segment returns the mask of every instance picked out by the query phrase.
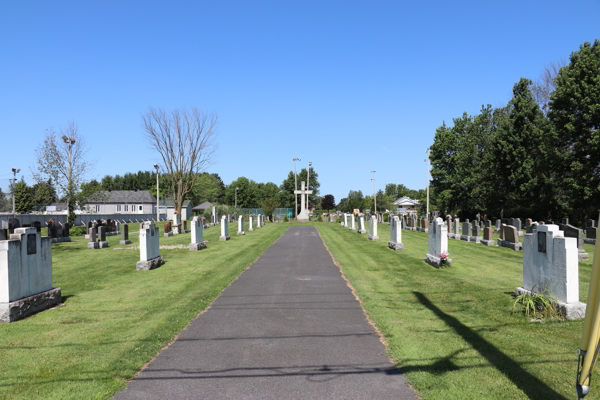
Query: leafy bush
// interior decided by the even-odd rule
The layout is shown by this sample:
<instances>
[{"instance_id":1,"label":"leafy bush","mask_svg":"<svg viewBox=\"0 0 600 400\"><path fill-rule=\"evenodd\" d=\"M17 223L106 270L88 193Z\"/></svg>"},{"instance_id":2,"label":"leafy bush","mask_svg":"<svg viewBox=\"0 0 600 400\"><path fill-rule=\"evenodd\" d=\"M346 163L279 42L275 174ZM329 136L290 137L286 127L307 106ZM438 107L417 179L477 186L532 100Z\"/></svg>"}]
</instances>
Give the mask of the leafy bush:
<instances>
[{"instance_id":1,"label":"leafy bush","mask_svg":"<svg viewBox=\"0 0 600 400\"><path fill-rule=\"evenodd\" d=\"M284 221L285 222L289 222L289 219L287 215L285 215L284 218L283 222Z\"/></svg>"},{"instance_id":2,"label":"leafy bush","mask_svg":"<svg viewBox=\"0 0 600 400\"><path fill-rule=\"evenodd\" d=\"M318 222L323 222L322 216L320 214L317 219Z\"/></svg>"},{"instance_id":3,"label":"leafy bush","mask_svg":"<svg viewBox=\"0 0 600 400\"><path fill-rule=\"evenodd\" d=\"M87 235L87 227L81 226L77 226L69 229L69 235L72 236L84 236L86 233Z\"/></svg>"},{"instance_id":4,"label":"leafy bush","mask_svg":"<svg viewBox=\"0 0 600 400\"><path fill-rule=\"evenodd\" d=\"M521 310L525 315L529 316L530 314L534 317L547 317L556 316L557 314L556 310L553 304L553 300L550 295L550 291L546 288L540 293L535 293L535 285L530 292L526 292L516 297L516 299L513 305L513 312L516 312L517 305L521 305Z\"/></svg>"}]
</instances>

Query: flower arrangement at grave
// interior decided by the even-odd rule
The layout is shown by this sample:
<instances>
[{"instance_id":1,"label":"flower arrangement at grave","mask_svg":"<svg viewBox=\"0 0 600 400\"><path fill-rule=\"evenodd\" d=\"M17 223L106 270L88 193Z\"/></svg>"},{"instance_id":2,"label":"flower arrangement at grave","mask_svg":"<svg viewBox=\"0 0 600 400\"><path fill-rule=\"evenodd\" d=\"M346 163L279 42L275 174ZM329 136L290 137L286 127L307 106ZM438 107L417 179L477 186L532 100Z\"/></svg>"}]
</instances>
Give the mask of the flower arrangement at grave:
<instances>
[{"instance_id":1,"label":"flower arrangement at grave","mask_svg":"<svg viewBox=\"0 0 600 400\"><path fill-rule=\"evenodd\" d=\"M443 252L445 253L441 253L440 256L441 263L444 264L446 263L449 257L449 253L447 252Z\"/></svg>"}]
</instances>

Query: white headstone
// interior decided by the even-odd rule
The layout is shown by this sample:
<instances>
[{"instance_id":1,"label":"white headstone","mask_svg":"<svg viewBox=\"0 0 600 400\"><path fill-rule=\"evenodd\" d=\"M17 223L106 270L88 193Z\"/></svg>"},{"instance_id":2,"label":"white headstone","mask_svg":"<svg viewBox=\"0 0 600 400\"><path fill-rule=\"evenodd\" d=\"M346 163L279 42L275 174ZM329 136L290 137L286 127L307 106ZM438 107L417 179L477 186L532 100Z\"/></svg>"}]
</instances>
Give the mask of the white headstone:
<instances>
[{"instance_id":1,"label":"white headstone","mask_svg":"<svg viewBox=\"0 0 600 400\"><path fill-rule=\"evenodd\" d=\"M388 243L388 248L395 250L404 250L404 245L402 242L402 233L400 221L398 216L390 216L391 220L390 231L390 237Z\"/></svg>"},{"instance_id":2,"label":"white headstone","mask_svg":"<svg viewBox=\"0 0 600 400\"><path fill-rule=\"evenodd\" d=\"M369 222L369 233L368 238L369 240L378 241L379 239L377 228L377 220L378 222L377 216L371 216Z\"/></svg>"},{"instance_id":3,"label":"white headstone","mask_svg":"<svg viewBox=\"0 0 600 400\"><path fill-rule=\"evenodd\" d=\"M172 222L173 225L172 230L173 234L176 235L180 233L182 233L181 221L181 217L180 214L174 214Z\"/></svg>"},{"instance_id":4,"label":"white headstone","mask_svg":"<svg viewBox=\"0 0 600 400\"><path fill-rule=\"evenodd\" d=\"M255 230L253 228L253 219L252 215L249 215L249 229L247 230L251 231Z\"/></svg>"},{"instance_id":5,"label":"white headstone","mask_svg":"<svg viewBox=\"0 0 600 400\"><path fill-rule=\"evenodd\" d=\"M433 220L431 225L428 230L428 252L426 255L425 261L434 266L439 267L443 264L451 265L452 260L448 256L448 229L442 218L438 217ZM447 257L442 258L443 254Z\"/></svg>"},{"instance_id":6,"label":"white headstone","mask_svg":"<svg viewBox=\"0 0 600 400\"><path fill-rule=\"evenodd\" d=\"M220 240L223 241L229 240L230 238L228 230L228 220L227 216L223 216L221 219L221 233Z\"/></svg>"},{"instance_id":7,"label":"white headstone","mask_svg":"<svg viewBox=\"0 0 600 400\"><path fill-rule=\"evenodd\" d=\"M358 232L359 234L363 234L367 233L365 229L364 216L365 215L360 215L359 217L359 221Z\"/></svg>"},{"instance_id":8,"label":"white headstone","mask_svg":"<svg viewBox=\"0 0 600 400\"><path fill-rule=\"evenodd\" d=\"M243 235L245 234L244 229L244 218L243 216L239 216L238 219L238 227L237 234L239 235Z\"/></svg>"},{"instance_id":9,"label":"white headstone","mask_svg":"<svg viewBox=\"0 0 600 400\"><path fill-rule=\"evenodd\" d=\"M204 226L200 218L196 216L197 217L193 217L191 224L191 242L189 246L188 245L189 250L200 250L206 247L204 240Z\"/></svg>"},{"instance_id":10,"label":"white headstone","mask_svg":"<svg viewBox=\"0 0 600 400\"><path fill-rule=\"evenodd\" d=\"M353 214L349 214L349 224L348 229L351 230L355 230L356 228L354 215Z\"/></svg>"},{"instance_id":11,"label":"white headstone","mask_svg":"<svg viewBox=\"0 0 600 400\"><path fill-rule=\"evenodd\" d=\"M136 264L136 270L150 270L158 267L164 264L164 258L160 254L160 249L159 228L155 226L155 222L146 222L141 224L139 233L140 245L140 260Z\"/></svg>"}]
</instances>

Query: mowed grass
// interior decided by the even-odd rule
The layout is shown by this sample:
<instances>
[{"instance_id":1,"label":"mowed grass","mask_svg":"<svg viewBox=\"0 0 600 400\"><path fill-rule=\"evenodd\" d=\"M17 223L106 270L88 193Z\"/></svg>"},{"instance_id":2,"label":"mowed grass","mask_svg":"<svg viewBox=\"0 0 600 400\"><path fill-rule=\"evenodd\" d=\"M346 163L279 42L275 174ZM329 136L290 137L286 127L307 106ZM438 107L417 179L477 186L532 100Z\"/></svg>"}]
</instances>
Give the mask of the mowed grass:
<instances>
[{"instance_id":1,"label":"mowed grass","mask_svg":"<svg viewBox=\"0 0 600 400\"><path fill-rule=\"evenodd\" d=\"M403 230L404 251L392 251L387 248L388 225L379 223L380 242L374 242L335 223L316 223L322 238L357 292L368 315L384 335L389 355L423 399L575 399L575 375L579 343L583 321L550 320L535 322L521 314L512 314L515 288L523 285L523 253L500 247L492 247L449 239L449 252L453 262L452 267L438 270L425 263L428 235L421 232ZM584 245L591 259L580 263L580 300L586 303L594 246ZM600 386L593 385L587 399L600 399Z\"/></svg>"},{"instance_id":2,"label":"mowed grass","mask_svg":"<svg viewBox=\"0 0 600 400\"><path fill-rule=\"evenodd\" d=\"M219 226L204 230L208 248L197 252L186 249L160 250L167 264L151 271L136 271L135 266L140 257L139 250L116 250L117 247L130 247L138 245L139 224L129 224L132 246L119 246L119 236L108 237L109 248L96 250L87 249L87 242L81 237L75 237L72 243L53 244L53 285L61 288L64 303L59 307L38 314L21 321L0 325L0 399L107 399L125 387L126 382L130 379L221 293L246 267L250 265L287 230L288 224L268 224L243 236L236 236L236 224L229 224L231 240L224 242L219 241ZM190 233L167 238L160 236L161 245L189 244ZM161 223L161 235L165 232Z\"/></svg>"}]
</instances>

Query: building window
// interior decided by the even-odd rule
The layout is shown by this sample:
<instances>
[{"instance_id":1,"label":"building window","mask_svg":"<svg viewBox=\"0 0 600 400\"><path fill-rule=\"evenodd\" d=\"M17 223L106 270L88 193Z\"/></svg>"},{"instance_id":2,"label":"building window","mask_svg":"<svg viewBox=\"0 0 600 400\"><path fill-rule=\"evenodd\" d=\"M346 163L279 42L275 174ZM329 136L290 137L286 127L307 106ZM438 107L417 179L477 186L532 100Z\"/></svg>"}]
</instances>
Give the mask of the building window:
<instances>
[{"instance_id":1,"label":"building window","mask_svg":"<svg viewBox=\"0 0 600 400\"><path fill-rule=\"evenodd\" d=\"M96 205L95 208L96 208L96 212L99 213L100 211L100 205Z\"/></svg>"},{"instance_id":2,"label":"building window","mask_svg":"<svg viewBox=\"0 0 600 400\"><path fill-rule=\"evenodd\" d=\"M139 211L143 211L143 206L141 205L139 205Z\"/></svg>"},{"instance_id":3,"label":"building window","mask_svg":"<svg viewBox=\"0 0 600 400\"><path fill-rule=\"evenodd\" d=\"M127 212L128 212L128 205L124 205L124 211Z\"/></svg>"},{"instance_id":4,"label":"building window","mask_svg":"<svg viewBox=\"0 0 600 400\"><path fill-rule=\"evenodd\" d=\"M121 212L121 205L117 205L116 207L116 211L119 212Z\"/></svg>"}]
</instances>

